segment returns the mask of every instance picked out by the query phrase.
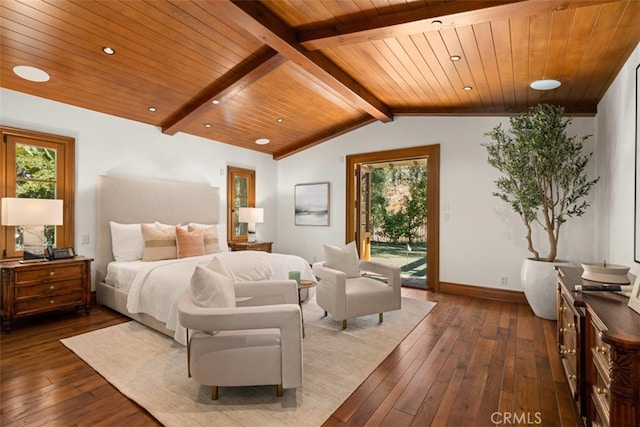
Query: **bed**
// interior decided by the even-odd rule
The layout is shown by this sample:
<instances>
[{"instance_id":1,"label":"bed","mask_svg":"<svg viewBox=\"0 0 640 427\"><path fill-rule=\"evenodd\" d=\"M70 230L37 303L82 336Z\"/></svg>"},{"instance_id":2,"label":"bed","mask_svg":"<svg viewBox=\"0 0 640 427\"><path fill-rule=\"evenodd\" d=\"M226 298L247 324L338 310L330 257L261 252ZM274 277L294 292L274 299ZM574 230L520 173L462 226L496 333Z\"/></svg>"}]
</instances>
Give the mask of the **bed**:
<instances>
[{"instance_id":1,"label":"bed","mask_svg":"<svg viewBox=\"0 0 640 427\"><path fill-rule=\"evenodd\" d=\"M301 279L316 281L309 265L303 258L294 255L249 251L229 252L226 243L224 227L220 227L219 214L220 210L219 189L206 185L110 176L99 176L97 186L97 242L95 266L97 302L171 337L181 344L185 343L186 332L177 321L177 303L189 289L191 275L196 266L217 264L224 267L242 264L253 267L251 273L268 268L270 277L275 280L288 279L288 271L301 271ZM114 233L116 241L112 243L112 227L114 223L132 230L138 224L154 224L159 229L178 224L192 224L210 227L216 224L219 249L212 253L185 258L144 261L134 256L123 256L121 239Z\"/></svg>"}]
</instances>

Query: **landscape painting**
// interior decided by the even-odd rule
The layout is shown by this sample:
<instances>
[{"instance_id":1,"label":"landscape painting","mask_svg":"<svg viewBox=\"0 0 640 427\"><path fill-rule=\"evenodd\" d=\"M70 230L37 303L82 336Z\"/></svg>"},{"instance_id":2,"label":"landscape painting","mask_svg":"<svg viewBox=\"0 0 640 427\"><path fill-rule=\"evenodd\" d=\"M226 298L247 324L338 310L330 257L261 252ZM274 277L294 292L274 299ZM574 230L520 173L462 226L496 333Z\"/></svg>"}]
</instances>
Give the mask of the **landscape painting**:
<instances>
[{"instance_id":1,"label":"landscape painting","mask_svg":"<svg viewBox=\"0 0 640 427\"><path fill-rule=\"evenodd\" d=\"M329 182L322 183L300 184L295 185L294 197L295 215L295 225L312 226L329 226Z\"/></svg>"}]
</instances>

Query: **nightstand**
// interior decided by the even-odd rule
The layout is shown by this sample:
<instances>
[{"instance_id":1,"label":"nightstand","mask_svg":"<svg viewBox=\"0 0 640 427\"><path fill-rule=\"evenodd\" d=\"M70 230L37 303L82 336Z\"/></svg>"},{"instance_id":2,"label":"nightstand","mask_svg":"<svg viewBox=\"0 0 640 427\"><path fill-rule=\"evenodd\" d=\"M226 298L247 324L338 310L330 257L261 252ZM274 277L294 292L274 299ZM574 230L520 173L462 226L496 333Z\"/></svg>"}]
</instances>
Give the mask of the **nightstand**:
<instances>
[{"instance_id":1,"label":"nightstand","mask_svg":"<svg viewBox=\"0 0 640 427\"><path fill-rule=\"evenodd\" d=\"M229 242L228 244L231 251L240 251L249 250L269 252L269 254L272 250L272 246L273 242Z\"/></svg>"},{"instance_id":2,"label":"nightstand","mask_svg":"<svg viewBox=\"0 0 640 427\"><path fill-rule=\"evenodd\" d=\"M85 314L89 314L91 303L91 266L92 258L78 256L73 258L35 263L23 264L16 261L0 263L1 283L0 294L2 325L3 331L10 331L14 319L20 318L56 310L73 308L84 310Z\"/></svg>"}]
</instances>

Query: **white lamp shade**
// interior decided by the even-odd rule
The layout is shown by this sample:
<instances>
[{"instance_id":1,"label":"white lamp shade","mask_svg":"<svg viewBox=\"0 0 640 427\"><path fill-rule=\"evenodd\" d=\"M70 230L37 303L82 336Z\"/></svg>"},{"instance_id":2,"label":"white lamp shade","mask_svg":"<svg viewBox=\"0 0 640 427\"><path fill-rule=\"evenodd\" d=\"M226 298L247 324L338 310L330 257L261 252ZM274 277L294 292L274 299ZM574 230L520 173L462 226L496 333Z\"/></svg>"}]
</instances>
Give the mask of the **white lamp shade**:
<instances>
[{"instance_id":1,"label":"white lamp shade","mask_svg":"<svg viewBox=\"0 0 640 427\"><path fill-rule=\"evenodd\" d=\"M239 222L244 223L263 223L263 208L259 208L239 207Z\"/></svg>"},{"instance_id":2,"label":"white lamp shade","mask_svg":"<svg viewBox=\"0 0 640 427\"><path fill-rule=\"evenodd\" d=\"M8 198L2 198L2 207L1 224L6 226L31 225L63 225L63 200L55 199Z\"/></svg>"}]
</instances>

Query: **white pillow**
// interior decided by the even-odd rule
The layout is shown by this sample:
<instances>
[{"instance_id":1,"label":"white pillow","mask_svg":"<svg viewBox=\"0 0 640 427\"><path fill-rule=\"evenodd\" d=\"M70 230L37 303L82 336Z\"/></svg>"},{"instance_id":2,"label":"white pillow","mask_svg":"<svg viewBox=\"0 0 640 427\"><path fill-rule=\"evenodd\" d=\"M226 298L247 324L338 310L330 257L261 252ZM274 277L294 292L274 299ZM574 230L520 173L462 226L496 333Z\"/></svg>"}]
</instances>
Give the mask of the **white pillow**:
<instances>
[{"instance_id":1,"label":"white pillow","mask_svg":"<svg viewBox=\"0 0 640 427\"><path fill-rule=\"evenodd\" d=\"M359 265L359 258L355 241L354 241L341 248L329 245L324 245L325 263L326 267L344 272L347 278L358 277L360 276Z\"/></svg>"},{"instance_id":2,"label":"white pillow","mask_svg":"<svg viewBox=\"0 0 640 427\"><path fill-rule=\"evenodd\" d=\"M212 270L233 279L234 282L255 281L269 280L273 274L272 268L268 262L260 258L247 256L235 259L229 257L221 261L218 257L214 257L207 267Z\"/></svg>"},{"instance_id":3,"label":"white pillow","mask_svg":"<svg viewBox=\"0 0 640 427\"><path fill-rule=\"evenodd\" d=\"M236 307L235 291L232 279L202 266L197 265L195 269L190 282L192 300L195 305L206 308L219 308Z\"/></svg>"},{"instance_id":4,"label":"white pillow","mask_svg":"<svg viewBox=\"0 0 640 427\"><path fill-rule=\"evenodd\" d=\"M142 259L144 242L140 224L123 224L110 221L112 249L115 261L133 261Z\"/></svg>"}]
</instances>

